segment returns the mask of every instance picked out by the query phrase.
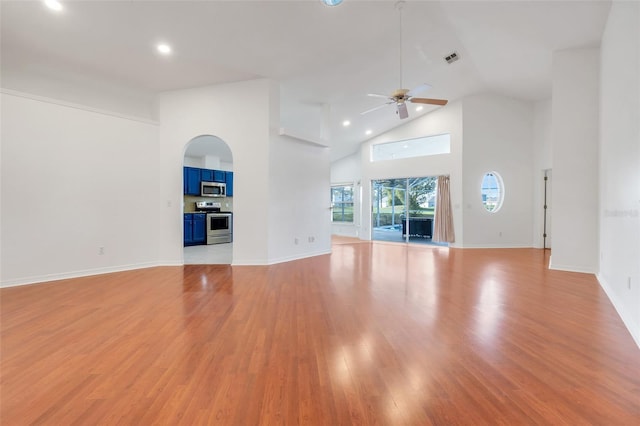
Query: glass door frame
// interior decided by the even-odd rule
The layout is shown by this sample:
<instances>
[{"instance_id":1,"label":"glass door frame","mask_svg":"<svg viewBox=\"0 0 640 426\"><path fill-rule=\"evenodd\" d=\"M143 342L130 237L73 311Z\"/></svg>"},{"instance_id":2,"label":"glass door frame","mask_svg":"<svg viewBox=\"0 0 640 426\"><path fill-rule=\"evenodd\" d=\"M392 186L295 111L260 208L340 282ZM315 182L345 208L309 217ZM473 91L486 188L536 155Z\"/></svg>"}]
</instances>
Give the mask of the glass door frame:
<instances>
[{"instance_id":1,"label":"glass door frame","mask_svg":"<svg viewBox=\"0 0 640 426\"><path fill-rule=\"evenodd\" d=\"M398 189L404 191L404 203L403 207L404 211L404 217L400 224L402 227L400 231L401 241L391 240L392 241L408 243L411 242L411 235L410 221L412 218L410 199L410 191L418 184L425 182L428 188L425 194L433 193L433 211L430 216L425 213L426 219L430 219L431 230L429 233L429 240L432 238L435 209L435 193L437 186L437 176L422 176L416 177L377 179L371 179L371 214L370 218L371 228L371 240L376 241L390 241L382 238L376 238L376 228L381 229L380 214L382 197L380 191L384 182L391 182L390 187L392 188L391 195L391 222L390 226L395 226L396 192ZM403 182L403 188L396 188L395 185L399 181ZM427 212L431 209L427 207L423 210ZM429 205L428 196L427 198L427 205ZM402 230L406 230L403 235Z\"/></svg>"}]
</instances>

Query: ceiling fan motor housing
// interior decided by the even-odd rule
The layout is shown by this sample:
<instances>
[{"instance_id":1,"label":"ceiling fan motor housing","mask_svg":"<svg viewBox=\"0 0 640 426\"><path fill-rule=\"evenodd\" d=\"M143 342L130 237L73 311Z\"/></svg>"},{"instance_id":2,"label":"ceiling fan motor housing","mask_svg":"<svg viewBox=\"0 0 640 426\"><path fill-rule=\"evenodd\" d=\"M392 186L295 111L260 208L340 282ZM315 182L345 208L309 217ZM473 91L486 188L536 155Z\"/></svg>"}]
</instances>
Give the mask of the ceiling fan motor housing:
<instances>
[{"instance_id":1,"label":"ceiling fan motor housing","mask_svg":"<svg viewBox=\"0 0 640 426\"><path fill-rule=\"evenodd\" d=\"M397 89L392 93L391 97L394 98L405 98L405 96L409 91L409 89Z\"/></svg>"}]
</instances>

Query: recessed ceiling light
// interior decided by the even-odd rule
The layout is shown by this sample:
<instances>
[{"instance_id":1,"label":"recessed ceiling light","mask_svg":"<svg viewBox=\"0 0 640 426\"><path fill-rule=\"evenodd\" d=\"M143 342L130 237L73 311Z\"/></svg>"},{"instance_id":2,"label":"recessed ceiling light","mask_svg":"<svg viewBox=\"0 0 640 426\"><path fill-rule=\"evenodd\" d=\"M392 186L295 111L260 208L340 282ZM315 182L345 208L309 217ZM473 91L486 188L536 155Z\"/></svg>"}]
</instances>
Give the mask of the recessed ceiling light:
<instances>
[{"instance_id":1,"label":"recessed ceiling light","mask_svg":"<svg viewBox=\"0 0 640 426\"><path fill-rule=\"evenodd\" d=\"M172 51L171 47L167 44L158 44L157 47L158 52L164 55L167 55L171 53Z\"/></svg>"},{"instance_id":2,"label":"recessed ceiling light","mask_svg":"<svg viewBox=\"0 0 640 426\"><path fill-rule=\"evenodd\" d=\"M372 130L368 129L368 131L367 129L365 133L366 135L370 135L372 134Z\"/></svg>"},{"instance_id":3,"label":"recessed ceiling light","mask_svg":"<svg viewBox=\"0 0 640 426\"><path fill-rule=\"evenodd\" d=\"M322 0L323 3L328 6L337 6L341 4L343 0Z\"/></svg>"},{"instance_id":4,"label":"recessed ceiling light","mask_svg":"<svg viewBox=\"0 0 640 426\"><path fill-rule=\"evenodd\" d=\"M61 11L63 8L62 4L57 0L44 0L45 5L50 9L56 11Z\"/></svg>"},{"instance_id":5,"label":"recessed ceiling light","mask_svg":"<svg viewBox=\"0 0 640 426\"><path fill-rule=\"evenodd\" d=\"M423 106L419 105L421 106L417 106L416 109L417 113L418 112L422 110L423 110Z\"/></svg>"},{"instance_id":6,"label":"recessed ceiling light","mask_svg":"<svg viewBox=\"0 0 640 426\"><path fill-rule=\"evenodd\" d=\"M342 124L345 127L347 127L352 123L348 120L344 120Z\"/></svg>"}]
</instances>

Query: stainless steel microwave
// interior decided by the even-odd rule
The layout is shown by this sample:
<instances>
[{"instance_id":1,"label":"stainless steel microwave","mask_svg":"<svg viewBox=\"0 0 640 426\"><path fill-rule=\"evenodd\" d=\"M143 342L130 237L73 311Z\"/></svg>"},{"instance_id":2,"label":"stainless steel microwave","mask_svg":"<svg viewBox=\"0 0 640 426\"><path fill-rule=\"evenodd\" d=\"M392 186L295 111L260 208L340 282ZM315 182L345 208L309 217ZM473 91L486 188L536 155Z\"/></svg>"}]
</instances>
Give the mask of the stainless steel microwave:
<instances>
[{"instance_id":1,"label":"stainless steel microwave","mask_svg":"<svg viewBox=\"0 0 640 426\"><path fill-rule=\"evenodd\" d=\"M202 181L201 184L201 190L200 195L203 197L226 197L226 184L218 182L206 182Z\"/></svg>"}]
</instances>

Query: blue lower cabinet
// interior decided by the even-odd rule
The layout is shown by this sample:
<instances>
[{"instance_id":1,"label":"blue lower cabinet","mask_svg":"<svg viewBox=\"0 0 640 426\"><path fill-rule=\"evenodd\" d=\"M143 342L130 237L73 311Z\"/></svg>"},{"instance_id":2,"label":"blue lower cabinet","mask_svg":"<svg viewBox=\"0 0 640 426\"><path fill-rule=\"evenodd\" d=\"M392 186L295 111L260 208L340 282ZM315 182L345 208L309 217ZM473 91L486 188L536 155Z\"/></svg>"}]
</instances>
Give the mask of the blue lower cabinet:
<instances>
[{"instance_id":1,"label":"blue lower cabinet","mask_svg":"<svg viewBox=\"0 0 640 426\"><path fill-rule=\"evenodd\" d=\"M199 213L195 213L193 216L193 244L206 244L206 214Z\"/></svg>"},{"instance_id":2,"label":"blue lower cabinet","mask_svg":"<svg viewBox=\"0 0 640 426\"><path fill-rule=\"evenodd\" d=\"M184 246L195 245L201 245L206 244L206 213L184 213Z\"/></svg>"},{"instance_id":3,"label":"blue lower cabinet","mask_svg":"<svg viewBox=\"0 0 640 426\"><path fill-rule=\"evenodd\" d=\"M233 195L233 172L227 171L225 174L226 192L226 196L232 197Z\"/></svg>"},{"instance_id":4,"label":"blue lower cabinet","mask_svg":"<svg viewBox=\"0 0 640 426\"><path fill-rule=\"evenodd\" d=\"M184 246L191 245L193 245L193 214L184 214Z\"/></svg>"}]
</instances>

